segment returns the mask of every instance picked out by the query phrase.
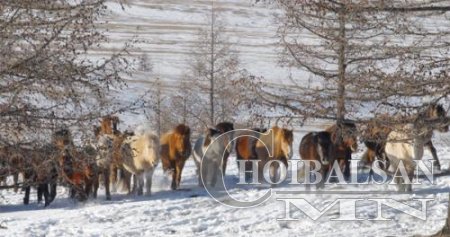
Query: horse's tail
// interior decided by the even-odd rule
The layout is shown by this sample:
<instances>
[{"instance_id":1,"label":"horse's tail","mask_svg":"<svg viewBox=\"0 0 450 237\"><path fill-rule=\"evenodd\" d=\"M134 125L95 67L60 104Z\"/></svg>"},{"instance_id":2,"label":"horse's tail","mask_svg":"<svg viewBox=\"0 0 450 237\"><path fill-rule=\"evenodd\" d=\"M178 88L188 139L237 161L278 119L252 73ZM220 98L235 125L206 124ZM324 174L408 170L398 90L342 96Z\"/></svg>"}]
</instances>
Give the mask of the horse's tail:
<instances>
[{"instance_id":1,"label":"horse's tail","mask_svg":"<svg viewBox=\"0 0 450 237\"><path fill-rule=\"evenodd\" d=\"M204 155L203 146L204 141L204 137L202 137L198 139L194 145L193 151L192 151L191 155L197 166L200 164Z\"/></svg>"}]
</instances>

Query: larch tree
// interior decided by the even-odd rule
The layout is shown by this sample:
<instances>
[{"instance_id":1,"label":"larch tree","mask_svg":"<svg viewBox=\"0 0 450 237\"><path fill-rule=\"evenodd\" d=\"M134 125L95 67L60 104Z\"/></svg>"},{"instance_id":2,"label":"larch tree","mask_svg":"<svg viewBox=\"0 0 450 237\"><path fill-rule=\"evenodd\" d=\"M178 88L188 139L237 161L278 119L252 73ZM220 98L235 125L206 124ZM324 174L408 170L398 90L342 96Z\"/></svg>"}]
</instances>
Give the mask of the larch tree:
<instances>
[{"instance_id":1,"label":"larch tree","mask_svg":"<svg viewBox=\"0 0 450 237\"><path fill-rule=\"evenodd\" d=\"M232 43L229 38L225 36L225 27L223 22L217 19L218 17L212 5L211 16L207 26L199 31L197 39L192 51L192 63L191 61L189 76L195 83L193 90L198 90L204 97L208 105L207 118L201 118L203 123L207 123L214 124L218 122L231 119L235 113L233 106L233 98L232 94L233 88L233 80L237 79L240 71L239 66L239 60L237 55L232 48Z\"/></svg>"},{"instance_id":2,"label":"larch tree","mask_svg":"<svg viewBox=\"0 0 450 237\"><path fill-rule=\"evenodd\" d=\"M105 108L105 97L110 87L120 85L122 81L120 72L124 71L129 65L127 60L121 56L123 51L101 58L89 57L88 52L107 40L104 32L98 29L102 16L107 13L106 1L102 0L68 1L64 0L52 1L20 1L4 0L0 6L0 51L3 56L0 60L0 112L1 128L0 139L2 143L10 143L24 142L59 126L71 125L89 121L102 115L102 108Z\"/></svg>"}]
</instances>

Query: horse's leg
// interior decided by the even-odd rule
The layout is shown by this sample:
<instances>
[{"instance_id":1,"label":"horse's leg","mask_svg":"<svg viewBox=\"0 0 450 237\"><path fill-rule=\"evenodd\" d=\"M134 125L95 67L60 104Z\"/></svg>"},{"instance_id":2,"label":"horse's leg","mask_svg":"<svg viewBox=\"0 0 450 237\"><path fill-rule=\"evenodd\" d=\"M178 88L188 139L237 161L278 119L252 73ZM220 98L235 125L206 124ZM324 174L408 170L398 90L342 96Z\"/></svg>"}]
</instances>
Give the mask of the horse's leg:
<instances>
[{"instance_id":1,"label":"horse's leg","mask_svg":"<svg viewBox=\"0 0 450 237\"><path fill-rule=\"evenodd\" d=\"M100 181L100 175L97 174L94 178L93 180L92 191L93 198L97 199L98 192ZM104 178L106 178L104 182L106 183L106 179L110 180L109 179L109 177L104 176ZM101 173L104 174L104 172ZM106 190L106 187L105 188Z\"/></svg>"},{"instance_id":2,"label":"horse's leg","mask_svg":"<svg viewBox=\"0 0 450 237\"><path fill-rule=\"evenodd\" d=\"M351 155L351 150L347 151L345 157L343 161L344 169L343 173L345 180L349 180L351 175L351 173L350 162L352 158Z\"/></svg>"},{"instance_id":3,"label":"horse's leg","mask_svg":"<svg viewBox=\"0 0 450 237\"><path fill-rule=\"evenodd\" d=\"M425 144L425 145L430 151L432 155L433 159L434 160L436 165L436 168L439 172L441 169L441 167L439 159L437 155L436 149L433 144L431 140L430 141Z\"/></svg>"},{"instance_id":4,"label":"horse's leg","mask_svg":"<svg viewBox=\"0 0 450 237\"><path fill-rule=\"evenodd\" d=\"M210 163L208 159L204 159L202 163L202 166L200 171L199 182L200 182L202 187L206 187L208 185L208 181L207 179L208 175L209 163Z\"/></svg>"},{"instance_id":5,"label":"horse's leg","mask_svg":"<svg viewBox=\"0 0 450 237\"><path fill-rule=\"evenodd\" d=\"M248 182L254 182L252 181L253 175L252 166L253 166L251 160L246 160L245 163L245 169L244 167L245 173L245 181ZM251 170L252 172L250 172Z\"/></svg>"},{"instance_id":6,"label":"horse's leg","mask_svg":"<svg viewBox=\"0 0 450 237\"><path fill-rule=\"evenodd\" d=\"M93 177L86 177L85 182L84 197L85 195L86 199L88 199L92 190L93 186Z\"/></svg>"},{"instance_id":7,"label":"horse's leg","mask_svg":"<svg viewBox=\"0 0 450 237\"><path fill-rule=\"evenodd\" d=\"M211 184L210 182L211 187L215 187L220 170L220 163L218 164L215 162L211 162L211 172L212 170L211 179Z\"/></svg>"},{"instance_id":8,"label":"horse's leg","mask_svg":"<svg viewBox=\"0 0 450 237\"><path fill-rule=\"evenodd\" d=\"M117 169L115 169L115 165L113 164L111 164L109 168L110 172L109 172L110 174L108 178L109 180L110 186L111 184L110 190L111 188L112 192L116 192L117 191L115 186L116 186L118 171L117 173Z\"/></svg>"},{"instance_id":9,"label":"horse's leg","mask_svg":"<svg viewBox=\"0 0 450 237\"><path fill-rule=\"evenodd\" d=\"M150 170L146 172L146 195L151 195L152 178L154 172L154 168L150 169Z\"/></svg>"},{"instance_id":10,"label":"horse's leg","mask_svg":"<svg viewBox=\"0 0 450 237\"><path fill-rule=\"evenodd\" d=\"M176 168L175 166L176 172L175 171L176 175L176 188L178 189L180 186L182 173L184 166L185 161L183 160L178 160L176 163Z\"/></svg>"},{"instance_id":11,"label":"horse's leg","mask_svg":"<svg viewBox=\"0 0 450 237\"><path fill-rule=\"evenodd\" d=\"M42 202L42 198L44 190L43 184L38 184L37 189L37 200L38 204Z\"/></svg>"},{"instance_id":12,"label":"horse's leg","mask_svg":"<svg viewBox=\"0 0 450 237\"><path fill-rule=\"evenodd\" d=\"M270 171L270 176L271 182L278 182L280 177L279 174L279 164L278 162L274 162L271 164ZM271 186L273 187L277 185L273 184Z\"/></svg>"},{"instance_id":13,"label":"horse's leg","mask_svg":"<svg viewBox=\"0 0 450 237\"><path fill-rule=\"evenodd\" d=\"M226 174L227 160L228 162L228 156L224 156L223 160L222 161L222 174L224 178Z\"/></svg>"},{"instance_id":14,"label":"horse's leg","mask_svg":"<svg viewBox=\"0 0 450 237\"><path fill-rule=\"evenodd\" d=\"M25 184L23 187L23 188L25 192L24 196L24 200L23 200L25 205L28 205L29 203L30 190L31 188L29 182L31 182L31 174L27 173L29 172L24 172L23 175L23 180Z\"/></svg>"},{"instance_id":15,"label":"horse's leg","mask_svg":"<svg viewBox=\"0 0 450 237\"><path fill-rule=\"evenodd\" d=\"M18 191L18 184L19 172L15 172L17 173L14 173L13 177L14 185L14 192L17 193Z\"/></svg>"},{"instance_id":16,"label":"horse's leg","mask_svg":"<svg viewBox=\"0 0 450 237\"><path fill-rule=\"evenodd\" d=\"M204 187L202 180L202 174L201 165L199 165L199 167L197 169L198 183L199 187Z\"/></svg>"},{"instance_id":17,"label":"horse's leg","mask_svg":"<svg viewBox=\"0 0 450 237\"><path fill-rule=\"evenodd\" d=\"M57 191L57 185L56 180L54 181L50 184L50 202L51 202L55 199Z\"/></svg>"},{"instance_id":18,"label":"horse's leg","mask_svg":"<svg viewBox=\"0 0 450 237\"><path fill-rule=\"evenodd\" d=\"M177 183L177 179L178 175L177 174L179 171L178 164L175 164L175 169L172 173L172 181L171 188L172 190L176 190L178 187Z\"/></svg>"},{"instance_id":19,"label":"horse's leg","mask_svg":"<svg viewBox=\"0 0 450 237\"><path fill-rule=\"evenodd\" d=\"M145 172L143 172L138 175L136 173L135 177L136 176L138 180L138 188L137 192L138 196L142 196L143 194L144 182Z\"/></svg>"},{"instance_id":20,"label":"horse's leg","mask_svg":"<svg viewBox=\"0 0 450 237\"><path fill-rule=\"evenodd\" d=\"M110 175L110 171L109 167L103 169L104 182L105 190L106 200L111 200L110 187L110 178L109 180ZM97 186L96 191L98 188L98 180L97 182Z\"/></svg>"},{"instance_id":21,"label":"horse's leg","mask_svg":"<svg viewBox=\"0 0 450 237\"><path fill-rule=\"evenodd\" d=\"M44 197L44 206L46 207L50 204L51 200L49 199L51 199L49 193L49 187L48 183L47 183L40 185L42 186L42 190Z\"/></svg>"}]
</instances>

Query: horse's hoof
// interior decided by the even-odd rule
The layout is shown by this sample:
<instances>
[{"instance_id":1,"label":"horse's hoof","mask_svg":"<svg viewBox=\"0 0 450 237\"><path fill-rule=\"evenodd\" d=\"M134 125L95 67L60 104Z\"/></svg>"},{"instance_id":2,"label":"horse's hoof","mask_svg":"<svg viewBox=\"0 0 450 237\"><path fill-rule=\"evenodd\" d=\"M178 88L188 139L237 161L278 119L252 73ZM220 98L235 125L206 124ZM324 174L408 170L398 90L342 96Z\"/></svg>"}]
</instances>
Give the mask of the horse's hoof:
<instances>
[{"instance_id":1,"label":"horse's hoof","mask_svg":"<svg viewBox=\"0 0 450 237\"><path fill-rule=\"evenodd\" d=\"M110 201L112 199L110 198L112 197L108 196L107 195L106 200Z\"/></svg>"}]
</instances>

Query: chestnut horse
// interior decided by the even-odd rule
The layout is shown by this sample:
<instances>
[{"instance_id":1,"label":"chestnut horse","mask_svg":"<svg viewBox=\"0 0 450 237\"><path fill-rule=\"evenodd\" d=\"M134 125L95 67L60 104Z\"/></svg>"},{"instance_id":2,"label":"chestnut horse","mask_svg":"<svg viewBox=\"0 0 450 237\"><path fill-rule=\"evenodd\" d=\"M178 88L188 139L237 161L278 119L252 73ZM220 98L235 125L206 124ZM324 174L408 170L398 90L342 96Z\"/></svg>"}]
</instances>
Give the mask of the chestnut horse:
<instances>
[{"instance_id":1,"label":"chestnut horse","mask_svg":"<svg viewBox=\"0 0 450 237\"><path fill-rule=\"evenodd\" d=\"M228 139L231 141L233 141L234 134L232 131L234 130L234 126L233 123L227 122L224 122L220 123L215 126L216 130L218 130L221 134L227 133ZM228 159L231 152L231 150L227 149L226 150L223 156L222 166L222 170L223 176L225 176ZM233 145L234 144L231 144L231 149Z\"/></svg>"},{"instance_id":2,"label":"chestnut horse","mask_svg":"<svg viewBox=\"0 0 450 237\"><path fill-rule=\"evenodd\" d=\"M302 160L315 161L319 162L321 166L319 172L322 176L320 182L316 182L316 188L322 188L331 167L330 166L334 160L334 148L330 133L325 131L320 132L311 132L305 135L302 139L300 144L299 149L300 156ZM311 168L315 168L315 163L311 163Z\"/></svg>"},{"instance_id":3,"label":"chestnut horse","mask_svg":"<svg viewBox=\"0 0 450 237\"><path fill-rule=\"evenodd\" d=\"M261 135L256 143L255 148L257 159L260 160L258 168L259 176L260 180L263 176L263 170L266 163L272 160L277 160L283 162L287 169L288 165L288 161L292 156L293 131L275 126L274 125L269 132ZM273 162L270 168L270 179L276 182L280 177L280 173L278 172L279 164L278 162Z\"/></svg>"},{"instance_id":4,"label":"chestnut horse","mask_svg":"<svg viewBox=\"0 0 450 237\"><path fill-rule=\"evenodd\" d=\"M235 147L237 163L240 171L240 168L241 160L245 160L245 179L247 183L252 177L252 173L250 172L252 168L252 163L247 161L253 160L257 160L256 147L256 143L261 133L266 133L267 129L254 128L250 130L255 132L244 132L239 133L240 137L236 139L236 147Z\"/></svg>"},{"instance_id":5,"label":"chestnut horse","mask_svg":"<svg viewBox=\"0 0 450 237\"><path fill-rule=\"evenodd\" d=\"M184 124L180 124L171 131L162 135L160 142L161 146L160 153L164 172L172 172L172 181L171 188L174 190L179 188L181 180L182 171L184 167L185 162L189 157L191 153L190 132L190 128Z\"/></svg>"},{"instance_id":6,"label":"chestnut horse","mask_svg":"<svg viewBox=\"0 0 450 237\"><path fill-rule=\"evenodd\" d=\"M334 153L333 158L333 162L335 160L339 162L340 167L343 172L344 177L347 179L350 177L350 160L352 159L351 154L356 151L358 146L357 143L357 130L356 125L352 122L344 122L339 125L335 124L327 128L326 132L330 133L331 140L333 144Z\"/></svg>"},{"instance_id":7,"label":"chestnut horse","mask_svg":"<svg viewBox=\"0 0 450 237\"><path fill-rule=\"evenodd\" d=\"M395 129L389 133L385 147L385 151L386 155L395 173L402 162L408 176L410 182L405 182L404 177L400 177L396 176L395 179L399 191L405 191L409 192L413 189L411 183L415 168L414 160L418 160L422 159L425 145L430 142L434 130L438 130L440 132L449 132L449 122L446 116L446 112L441 105L436 104L432 104L423 112L418 114L415 120L412 124L408 124L399 129Z\"/></svg>"},{"instance_id":8,"label":"chestnut horse","mask_svg":"<svg viewBox=\"0 0 450 237\"><path fill-rule=\"evenodd\" d=\"M78 196L78 200L85 201L89 196L95 183L97 178L95 160L89 159L90 157L77 150L73 143L70 131L66 129L62 129L54 133L53 138L54 143L58 151L57 161L59 166L59 171L60 177L71 187L71 198Z\"/></svg>"}]
</instances>

